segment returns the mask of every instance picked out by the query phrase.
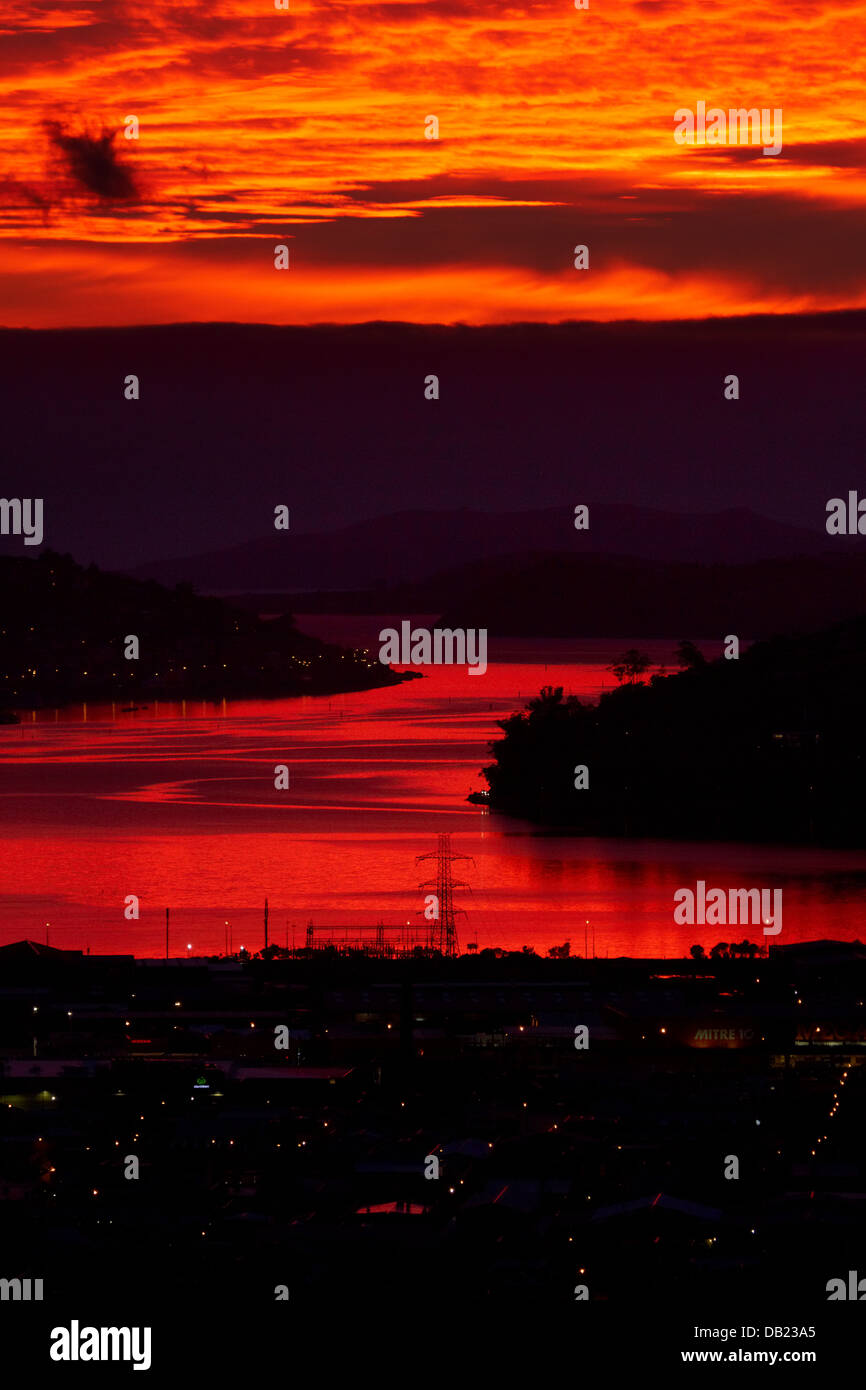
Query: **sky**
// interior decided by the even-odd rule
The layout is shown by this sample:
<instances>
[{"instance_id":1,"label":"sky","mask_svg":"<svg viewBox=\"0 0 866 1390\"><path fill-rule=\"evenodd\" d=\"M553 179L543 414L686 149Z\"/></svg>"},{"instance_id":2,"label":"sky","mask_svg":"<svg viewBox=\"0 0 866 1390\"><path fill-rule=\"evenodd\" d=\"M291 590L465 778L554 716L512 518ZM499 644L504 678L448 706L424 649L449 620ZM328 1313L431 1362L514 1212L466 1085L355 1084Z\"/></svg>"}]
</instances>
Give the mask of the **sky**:
<instances>
[{"instance_id":1,"label":"sky","mask_svg":"<svg viewBox=\"0 0 866 1390\"><path fill-rule=\"evenodd\" d=\"M674 512L712 513L743 507L825 536L826 500L863 487L863 363L866 352L866 311L635 324L497 325L467 328L404 324L313 327L206 324L45 331L0 330L0 379L5 384L3 496L44 498L44 543L116 569L275 536L274 506L290 507L292 538L407 510L498 513L561 507L567 550L585 535L573 528L574 505L622 504ZM0 538L0 552L37 554L12 535ZM448 546L434 552L428 572L457 563ZM424 382L431 371L440 379L440 399L426 400ZM124 398L126 373L140 377L140 400ZM740 399L725 400L725 380L738 374ZM740 536L730 535L731 555L740 555ZM381 535L370 535L371 555L382 545ZM848 541L825 539L840 552Z\"/></svg>"},{"instance_id":2,"label":"sky","mask_svg":"<svg viewBox=\"0 0 866 1390\"><path fill-rule=\"evenodd\" d=\"M480 0L292 1L286 13L269 0L95 0L5 0L0 21L0 323L9 327L101 326L184 321L240 321L294 324L390 320L479 324L576 319L670 319L866 308L866 101L866 0L770 0L750 7L724 0L591 0L585 11L564 0L519 5ZM709 106L783 111L783 151L769 158L757 147L675 142L675 112ZM588 245L590 270L574 269L573 247ZM274 246L290 249L290 270L274 269ZM429 115L439 121L439 139L424 138ZM138 119L138 140L123 134L129 115Z\"/></svg>"}]
</instances>

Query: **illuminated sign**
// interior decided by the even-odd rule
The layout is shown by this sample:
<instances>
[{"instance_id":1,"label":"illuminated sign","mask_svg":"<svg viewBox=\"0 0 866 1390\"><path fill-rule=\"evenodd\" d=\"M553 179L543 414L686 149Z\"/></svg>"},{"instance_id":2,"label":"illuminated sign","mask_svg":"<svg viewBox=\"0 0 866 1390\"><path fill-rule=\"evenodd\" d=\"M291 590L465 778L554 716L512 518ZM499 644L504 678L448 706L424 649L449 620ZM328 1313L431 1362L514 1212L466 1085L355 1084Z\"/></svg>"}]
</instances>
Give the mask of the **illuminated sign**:
<instances>
[{"instance_id":1,"label":"illuminated sign","mask_svg":"<svg viewBox=\"0 0 866 1390\"><path fill-rule=\"evenodd\" d=\"M711 1024L694 1024L681 1030L680 1037L689 1046L705 1048L710 1047L740 1048L753 1046L761 1040L759 1032L752 1026L740 1020L717 1019Z\"/></svg>"},{"instance_id":2,"label":"illuminated sign","mask_svg":"<svg viewBox=\"0 0 866 1390\"><path fill-rule=\"evenodd\" d=\"M812 1045L837 1046L842 1044L855 1045L866 1045L866 1025L855 1026L850 1028L837 1024L810 1025L802 1024L798 1029L795 1041L796 1045Z\"/></svg>"}]
</instances>

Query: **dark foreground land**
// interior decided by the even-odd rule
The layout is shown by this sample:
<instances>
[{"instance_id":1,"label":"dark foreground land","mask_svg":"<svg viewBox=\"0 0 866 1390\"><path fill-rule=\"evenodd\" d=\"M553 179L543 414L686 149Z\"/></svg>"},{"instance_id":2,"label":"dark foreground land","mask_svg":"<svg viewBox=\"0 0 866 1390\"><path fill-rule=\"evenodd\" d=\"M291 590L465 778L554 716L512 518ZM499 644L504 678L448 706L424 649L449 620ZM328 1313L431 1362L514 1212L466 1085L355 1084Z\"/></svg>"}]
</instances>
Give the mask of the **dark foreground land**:
<instances>
[{"instance_id":1,"label":"dark foreground land","mask_svg":"<svg viewBox=\"0 0 866 1390\"><path fill-rule=\"evenodd\" d=\"M856 1309L828 1300L827 1281L866 1268L866 1171L862 1119L866 1074L866 947L825 944L777 949L760 961L352 960L321 953L305 960L170 962L88 957L24 943L0 949L0 1196L4 1236L2 1277L43 1278L44 1303L20 1311L52 1327L71 1318L171 1326L171 1336L230 1351L231 1337L301 1337L317 1317L347 1315L546 1319L588 1337L590 1329L650 1316L676 1349L693 1347L692 1310L709 1326L803 1321L821 1327L832 1312L840 1332ZM288 1049L274 1046L281 1026L289 1028ZM137 1157L139 1177L124 1176Z\"/></svg>"},{"instance_id":2,"label":"dark foreground land","mask_svg":"<svg viewBox=\"0 0 866 1390\"><path fill-rule=\"evenodd\" d=\"M288 613L268 621L222 600L197 596L190 585L180 584L172 588L78 565L71 557L45 550L35 559L0 556L0 610L4 614L0 643L0 711L62 706L73 702L244 698L331 694L397 684L406 679L364 652L327 644L299 632Z\"/></svg>"}]
</instances>

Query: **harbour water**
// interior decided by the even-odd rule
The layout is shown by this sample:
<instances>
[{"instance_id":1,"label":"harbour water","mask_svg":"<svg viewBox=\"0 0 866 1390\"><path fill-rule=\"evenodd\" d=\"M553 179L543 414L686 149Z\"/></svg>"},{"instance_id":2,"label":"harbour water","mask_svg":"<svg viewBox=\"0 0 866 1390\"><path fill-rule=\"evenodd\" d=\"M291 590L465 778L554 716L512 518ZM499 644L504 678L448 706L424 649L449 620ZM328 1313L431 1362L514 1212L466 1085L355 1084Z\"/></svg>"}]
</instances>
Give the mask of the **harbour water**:
<instances>
[{"instance_id":1,"label":"harbour water","mask_svg":"<svg viewBox=\"0 0 866 1390\"><path fill-rule=\"evenodd\" d=\"M467 802L467 793L485 787L479 775L500 721L549 683L590 700L615 683L606 666L631 643L620 641L491 641L487 673L470 678L465 668L438 667L401 686L331 697L178 706L159 702L134 712L105 706L25 713L20 725L0 728L0 817L4 845L0 913L0 943L25 937L69 948L159 956L165 949L164 908L171 907L171 955L261 948L263 898L269 898L271 940L302 945L306 925L423 924L424 891L419 885L436 871L415 858L436 848L436 834L450 832L453 851L470 857L456 863L460 942L539 950L569 941L574 954L679 956L694 943L747 938L772 945L815 939L866 940L866 854L799 847L576 838L549 832ZM674 892L699 880L711 887L783 889L785 922L780 937L764 938L759 927L678 926L674 921ZM378 631L393 618L312 616L297 620L307 632L376 649ZM636 643L673 670L673 642ZM274 768L281 763L290 769L289 789L274 790ZM128 896L139 898L139 919L123 916Z\"/></svg>"}]
</instances>

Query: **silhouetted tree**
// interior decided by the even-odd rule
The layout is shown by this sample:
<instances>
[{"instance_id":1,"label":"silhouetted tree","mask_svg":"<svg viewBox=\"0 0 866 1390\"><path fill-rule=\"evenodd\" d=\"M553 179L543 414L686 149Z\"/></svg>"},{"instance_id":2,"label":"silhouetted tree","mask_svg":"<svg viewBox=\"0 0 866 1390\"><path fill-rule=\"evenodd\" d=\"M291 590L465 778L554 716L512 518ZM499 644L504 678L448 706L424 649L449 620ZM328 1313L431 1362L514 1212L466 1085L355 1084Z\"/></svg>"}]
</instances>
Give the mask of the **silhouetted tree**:
<instances>
[{"instance_id":1,"label":"silhouetted tree","mask_svg":"<svg viewBox=\"0 0 866 1390\"><path fill-rule=\"evenodd\" d=\"M648 654L640 652L637 648L629 648L618 661L607 667L620 683L626 682L632 684L638 682L640 678L652 664L651 658Z\"/></svg>"},{"instance_id":2,"label":"silhouetted tree","mask_svg":"<svg viewBox=\"0 0 866 1390\"><path fill-rule=\"evenodd\" d=\"M562 704L563 700L563 687L555 687L551 685L547 685L542 688L540 695L529 700L527 707L531 712L543 714L548 713Z\"/></svg>"},{"instance_id":3,"label":"silhouetted tree","mask_svg":"<svg viewBox=\"0 0 866 1390\"><path fill-rule=\"evenodd\" d=\"M675 656L678 666L685 668L695 669L706 665L706 659L695 644L689 640L683 640L677 646Z\"/></svg>"},{"instance_id":4,"label":"silhouetted tree","mask_svg":"<svg viewBox=\"0 0 866 1390\"><path fill-rule=\"evenodd\" d=\"M695 961L706 959L704 949L701 944L694 944L690 949L690 954Z\"/></svg>"}]
</instances>

